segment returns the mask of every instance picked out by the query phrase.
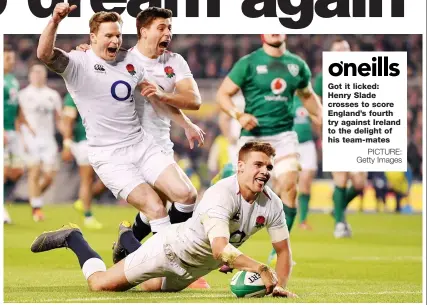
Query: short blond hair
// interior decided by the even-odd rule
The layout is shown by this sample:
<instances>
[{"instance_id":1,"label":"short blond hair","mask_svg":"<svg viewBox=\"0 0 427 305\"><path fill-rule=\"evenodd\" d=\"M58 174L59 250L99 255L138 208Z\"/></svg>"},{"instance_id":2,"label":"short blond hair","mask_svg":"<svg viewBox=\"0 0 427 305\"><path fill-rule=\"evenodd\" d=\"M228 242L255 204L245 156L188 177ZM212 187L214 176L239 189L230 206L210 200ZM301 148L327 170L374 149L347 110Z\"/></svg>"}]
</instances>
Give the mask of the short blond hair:
<instances>
[{"instance_id":1,"label":"short blond hair","mask_svg":"<svg viewBox=\"0 0 427 305\"><path fill-rule=\"evenodd\" d=\"M114 12L108 12L102 11L94 14L91 18L89 22L90 32L91 33L97 34L100 24L108 22L119 22L120 26L122 26L123 22L122 18L121 17L118 13Z\"/></svg>"}]
</instances>

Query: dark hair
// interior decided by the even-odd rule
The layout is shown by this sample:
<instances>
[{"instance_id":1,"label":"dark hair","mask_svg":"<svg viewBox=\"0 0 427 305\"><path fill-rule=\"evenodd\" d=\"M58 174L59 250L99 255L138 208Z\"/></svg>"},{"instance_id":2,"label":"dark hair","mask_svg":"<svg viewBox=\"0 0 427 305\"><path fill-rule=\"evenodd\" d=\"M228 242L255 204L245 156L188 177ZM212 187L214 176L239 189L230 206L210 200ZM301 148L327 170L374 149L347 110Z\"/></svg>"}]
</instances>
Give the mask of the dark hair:
<instances>
[{"instance_id":1,"label":"dark hair","mask_svg":"<svg viewBox=\"0 0 427 305\"><path fill-rule=\"evenodd\" d=\"M11 45L7 44L5 44L4 47L4 52L15 52Z\"/></svg>"},{"instance_id":2,"label":"dark hair","mask_svg":"<svg viewBox=\"0 0 427 305\"><path fill-rule=\"evenodd\" d=\"M239 161L244 159L249 152L261 152L265 153L268 157L275 157L276 152L275 151L275 150L270 143L264 142L259 142L253 141L255 142L248 142L243 145L239 151L238 159Z\"/></svg>"},{"instance_id":3,"label":"dark hair","mask_svg":"<svg viewBox=\"0 0 427 305\"><path fill-rule=\"evenodd\" d=\"M136 24L138 39L142 38L141 37L141 33L140 32L141 28L145 27L149 27L153 21L157 18L165 18L163 19L172 18L173 14L171 10L157 7L150 7L138 13L138 14L136 18Z\"/></svg>"},{"instance_id":4,"label":"dark hair","mask_svg":"<svg viewBox=\"0 0 427 305\"><path fill-rule=\"evenodd\" d=\"M118 13L114 12L110 12L100 11L102 12L95 13L91 18L89 22L90 32L91 33L97 33L99 29L99 27L101 23L112 22L119 22L120 25L124 24L121 17Z\"/></svg>"}]
</instances>

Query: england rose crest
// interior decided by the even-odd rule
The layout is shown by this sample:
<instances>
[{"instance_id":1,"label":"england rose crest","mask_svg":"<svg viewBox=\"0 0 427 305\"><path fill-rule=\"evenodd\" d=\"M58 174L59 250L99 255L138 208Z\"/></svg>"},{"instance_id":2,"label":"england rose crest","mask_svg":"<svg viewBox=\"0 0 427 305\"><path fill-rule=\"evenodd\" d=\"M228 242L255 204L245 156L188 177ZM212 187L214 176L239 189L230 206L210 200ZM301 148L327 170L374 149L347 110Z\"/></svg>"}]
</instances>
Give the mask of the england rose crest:
<instances>
[{"instance_id":1,"label":"england rose crest","mask_svg":"<svg viewBox=\"0 0 427 305\"><path fill-rule=\"evenodd\" d=\"M164 68L164 70L168 78L171 78L175 76L175 74L173 68L170 66L168 66Z\"/></svg>"},{"instance_id":2,"label":"england rose crest","mask_svg":"<svg viewBox=\"0 0 427 305\"><path fill-rule=\"evenodd\" d=\"M256 222L255 226L258 228L260 228L264 226L265 224L265 220L264 216L259 216L256 218Z\"/></svg>"},{"instance_id":3,"label":"england rose crest","mask_svg":"<svg viewBox=\"0 0 427 305\"><path fill-rule=\"evenodd\" d=\"M131 64L127 64L126 67L127 70L132 76L136 74L134 66Z\"/></svg>"}]
</instances>

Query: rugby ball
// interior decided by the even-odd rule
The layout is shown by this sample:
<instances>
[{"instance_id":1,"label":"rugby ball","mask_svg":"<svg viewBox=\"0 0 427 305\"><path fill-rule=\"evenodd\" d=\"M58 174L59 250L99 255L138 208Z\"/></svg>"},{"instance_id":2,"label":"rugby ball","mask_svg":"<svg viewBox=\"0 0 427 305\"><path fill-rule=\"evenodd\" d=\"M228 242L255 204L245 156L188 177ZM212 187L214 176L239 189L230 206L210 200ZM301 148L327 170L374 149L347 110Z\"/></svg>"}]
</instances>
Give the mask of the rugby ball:
<instances>
[{"instance_id":1,"label":"rugby ball","mask_svg":"<svg viewBox=\"0 0 427 305\"><path fill-rule=\"evenodd\" d=\"M238 298L249 298L264 297L266 293L266 288L259 274L245 271L238 271L233 277L230 284L230 288L233 295Z\"/></svg>"}]
</instances>

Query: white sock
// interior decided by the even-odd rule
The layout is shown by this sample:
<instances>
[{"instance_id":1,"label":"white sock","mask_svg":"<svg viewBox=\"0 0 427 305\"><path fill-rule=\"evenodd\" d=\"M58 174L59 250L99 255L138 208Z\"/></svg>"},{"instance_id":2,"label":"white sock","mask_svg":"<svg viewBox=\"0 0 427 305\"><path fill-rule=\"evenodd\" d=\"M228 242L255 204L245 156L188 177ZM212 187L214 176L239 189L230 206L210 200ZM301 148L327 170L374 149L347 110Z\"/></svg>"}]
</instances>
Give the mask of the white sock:
<instances>
[{"instance_id":1,"label":"white sock","mask_svg":"<svg viewBox=\"0 0 427 305\"><path fill-rule=\"evenodd\" d=\"M30 198L30 204L32 208L41 208L43 205L43 201L42 197L32 197L34 198Z\"/></svg>"},{"instance_id":2,"label":"white sock","mask_svg":"<svg viewBox=\"0 0 427 305\"><path fill-rule=\"evenodd\" d=\"M196 204L183 204L175 202L174 205L176 209L180 212L185 213L189 213L193 212L195 205Z\"/></svg>"},{"instance_id":3,"label":"white sock","mask_svg":"<svg viewBox=\"0 0 427 305\"><path fill-rule=\"evenodd\" d=\"M149 222L151 229L152 232L155 233L159 232L163 229L171 225L170 219L169 215L165 217L160 219L152 220Z\"/></svg>"},{"instance_id":4,"label":"white sock","mask_svg":"<svg viewBox=\"0 0 427 305\"><path fill-rule=\"evenodd\" d=\"M82 269L82 271L86 279L87 280L90 276L96 272L105 271L107 270L105 264L101 259L94 257L89 259L83 264Z\"/></svg>"},{"instance_id":5,"label":"white sock","mask_svg":"<svg viewBox=\"0 0 427 305\"><path fill-rule=\"evenodd\" d=\"M148 218L141 212L139 212L140 217L143 223L148 224L146 225L150 225L150 222Z\"/></svg>"}]
</instances>

